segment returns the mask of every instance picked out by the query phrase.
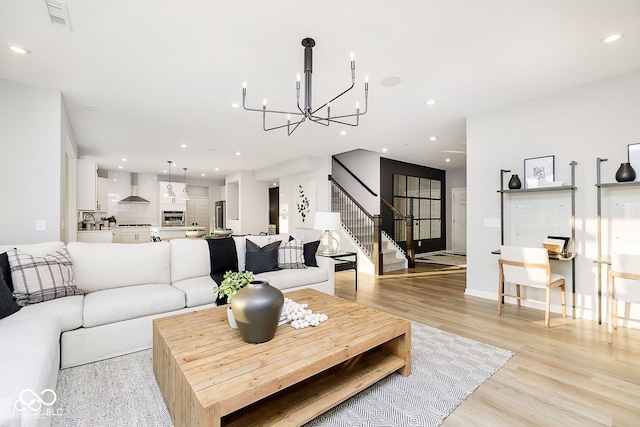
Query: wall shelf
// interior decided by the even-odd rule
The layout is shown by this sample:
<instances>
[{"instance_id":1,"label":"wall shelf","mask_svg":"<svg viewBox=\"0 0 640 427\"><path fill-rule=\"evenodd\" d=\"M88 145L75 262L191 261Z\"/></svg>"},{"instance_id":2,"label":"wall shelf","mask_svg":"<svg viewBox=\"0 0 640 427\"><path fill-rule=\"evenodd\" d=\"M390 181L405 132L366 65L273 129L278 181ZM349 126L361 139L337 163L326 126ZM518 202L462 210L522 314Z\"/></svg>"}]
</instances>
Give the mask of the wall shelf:
<instances>
[{"instance_id":1,"label":"wall shelf","mask_svg":"<svg viewBox=\"0 0 640 427\"><path fill-rule=\"evenodd\" d=\"M504 198L505 194L512 195L518 194L550 192L569 191L571 198L571 247L569 253L563 256L554 256L550 255L550 259L562 261L571 261L572 277L571 284L572 306L572 318L576 318L575 272L575 261L576 257L575 248L575 192L577 188L575 185L575 171L576 161L570 161L571 185L553 186L549 186L533 188L519 189L504 189L504 174L511 172L508 170L500 169L500 190L496 191L500 193L501 213L500 221L501 237L501 245L504 245ZM500 254L499 251L494 251L492 253Z\"/></svg>"},{"instance_id":2,"label":"wall shelf","mask_svg":"<svg viewBox=\"0 0 640 427\"><path fill-rule=\"evenodd\" d=\"M601 163L606 161L609 159L597 157L596 162L596 169L597 205L597 257L593 262L597 264L597 315L598 323L602 324L602 265L610 265L610 256L602 256L602 235L601 231L602 197L601 193L602 189L610 189L640 186L640 181L601 183Z\"/></svg>"}]
</instances>

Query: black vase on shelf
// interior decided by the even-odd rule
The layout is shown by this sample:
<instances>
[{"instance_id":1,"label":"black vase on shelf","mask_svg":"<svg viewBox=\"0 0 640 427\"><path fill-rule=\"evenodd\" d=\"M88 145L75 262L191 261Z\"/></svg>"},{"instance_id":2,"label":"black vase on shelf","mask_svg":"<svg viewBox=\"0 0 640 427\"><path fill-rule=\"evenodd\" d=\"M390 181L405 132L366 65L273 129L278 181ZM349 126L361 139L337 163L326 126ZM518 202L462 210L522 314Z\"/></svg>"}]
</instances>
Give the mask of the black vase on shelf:
<instances>
[{"instance_id":1,"label":"black vase on shelf","mask_svg":"<svg viewBox=\"0 0 640 427\"><path fill-rule=\"evenodd\" d=\"M634 181L636 177L636 173L631 164L627 162L628 163L622 163L616 173L615 178L617 182L627 182Z\"/></svg>"},{"instance_id":2,"label":"black vase on shelf","mask_svg":"<svg viewBox=\"0 0 640 427\"><path fill-rule=\"evenodd\" d=\"M508 188L512 190L519 189L521 188L522 184L517 174L513 174L511 178L508 183Z\"/></svg>"}]
</instances>

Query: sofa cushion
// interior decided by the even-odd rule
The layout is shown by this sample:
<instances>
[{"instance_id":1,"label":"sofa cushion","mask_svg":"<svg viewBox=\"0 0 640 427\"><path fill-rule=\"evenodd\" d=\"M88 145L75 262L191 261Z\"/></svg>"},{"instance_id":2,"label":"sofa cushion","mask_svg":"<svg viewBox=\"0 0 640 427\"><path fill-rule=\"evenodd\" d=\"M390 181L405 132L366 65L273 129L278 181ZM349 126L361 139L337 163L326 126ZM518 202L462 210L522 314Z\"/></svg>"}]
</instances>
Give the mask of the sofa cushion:
<instances>
[{"instance_id":1,"label":"sofa cushion","mask_svg":"<svg viewBox=\"0 0 640 427\"><path fill-rule=\"evenodd\" d=\"M169 242L170 246L170 271L172 284L176 282L191 278L209 275L210 271L210 254L207 241L203 240L189 239L173 239Z\"/></svg>"},{"instance_id":2,"label":"sofa cushion","mask_svg":"<svg viewBox=\"0 0 640 427\"><path fill-rule=\"evenodd\" d=\"M54 252L65 247L65 244L62 242L46 242L42 243L9 245L0 245L0 252L6 252L10 249L17 249L23 252L36 256L41 256L49 253Z\"/></svg>"},{"instance_id":3,"label":"sofa cushion","mask_svg":"<svg viewBox=\"0 0 640 427\"><path fill-rule=\"evenodd\" d=\"M163 284L146 284L144 285L132 286L102 290L87 294L84 299L83 314L83 327L87 328L120 321L181 309L185 307L185 294L172 286L167 286ZM159 242L151 243L157 245Z\"/></svg>"},{"instance_id":4,"label":"sofa cushion","mask_svg":"<svg viewBox=\"0 0 640 427\"><path fill-rule=\"evenodd\" d=\"M18 304L23 306L72 295L80 295L85 293L77 288L73 280L74 273L71 259L66 249L63 248L52 253L41 256L36 256L13 249L8 251L8 257L11 268L14 287L14 295Z\"/></svg>"},{"instance_id":5,"label":"sofa cushion","mask_svg":"<svg viewBox=\"0 0 640 427\"><path fill-rule=\"evenodd\" d=\"M13 406L17 402L17 407L24 411L28 411L27 405L21 405L21 400L27 403L34 399L34 395L28 395L29 390L39 394L51 387L57 377L59 361L59 346L60 326L57 318L40 318L20 321L5 325L0 325L0 342L11 344L0 346L0 366L4 367L0 384L0 394L3 398L0 413L6 414L6 404ZM24 419L37 420L40 414L36 412L26 412ZM53 395L47 392L46 398L42 393L42 398L48 402L52 401ZM6 424L7 419L0 419L0 425L15 425L11 423ZM43 406L40 413L48 409L53 411L53 406ZM13 422L17 419L20 426L20 418L13 417ZM11 415L15 414L11 409Z\"/></svg>"},{"instance_id":6,"label":"sofa cushion","mask_svg":"<svg viewBox=\"0 0 640 427\"><path fill-rule=\"evenodd\" d=\"M0 269L0 319L2 319L13 314L22 308L14 301L12 292L8 287L5 281L4 276L2 271Z\"/></svg>"},{"instance_id":7,"label":"sofa cushion","mask_svg":"<svg viewBox=\"0 0 640 427\"><path fill-rule=\"evenodd\" d=\"M318 266L316 257L316 253L320 243L319 239L316 241L308 242L303 245L304 257L304 262L307 267L316 267Z\"/></svg>"},{"instance_id":8,"label":"sofa cushion","mask_svg":"<svg viewBox=\"0 0 640 427\"><path fill-rule=\"evenodd\" d=\"M71 242L67 247L73 261L75 274L75 282L77 287L87 292L93 292L101 290L147 284L170 284L170 247L168 242L153 242L138 244L118 244Z\"/></svg>"},{"instance_id":9,"label":"sofa cushion","mask_svg":"<svg viewBox=\"0 0 640 427\"><path fill-rule=\"evenodd\" d=\"M82 313L84 296L80 295L76 295L47 301L42 303L29 305L24 307L18 312L10 316L0 320L0 325L11 322L46 317L55 317L59 321L60 327L63 332L79 328L82 326Z\"/></svg>"},{"instance_id":10,"label":"sofa cushion","mask_svg":"<svg viewBox=\"0 0 640 427\"><path fill-rule=\"evenodd\" d=\"M258 274L255 277L256 280L266 280L273 286L281 290L303 286L312 285L318 283L324 282L328 280L328 270L324 268L312 267L303 269L271 271Z\"/></svg>"},{"instance_id":11,"label":"sofa cushion","mask_svg":"<svg viewBox=\"0 0 640 427\"><path fill-rule=\"evenodd\" d=\"M286 242L282 242L278 249L278 267L282 269L295 269L306 268L304 260L304 252L302 238L296 238Z\"/></svg>"},{"instance_id":12,"label":"sofa cushion","mask_svg":"<svg viewBox=\"0 0 640 427\"><path fill-rule=\"evenodd\" d=\"M246 241L246 256L245 271L251 271L256 274L268 271L274 271L279 269L278 264L278 248L281 242L277 241L273 242L261 247L252 241L248 239Z\"/></svg>"},{"instance_id":13,"label":"sofa cushion","mask_svg":"<svg viewBox=\"0 0 640 427\"><path fill-rule=\"evenodd\" d=\"M213 291L213 287L216 282L208 275L204 276L191 278L172 283L173 286L183 292L186 298L186 307L193 307L216 302L217 295Z\"/></svg>"}]
</instances>

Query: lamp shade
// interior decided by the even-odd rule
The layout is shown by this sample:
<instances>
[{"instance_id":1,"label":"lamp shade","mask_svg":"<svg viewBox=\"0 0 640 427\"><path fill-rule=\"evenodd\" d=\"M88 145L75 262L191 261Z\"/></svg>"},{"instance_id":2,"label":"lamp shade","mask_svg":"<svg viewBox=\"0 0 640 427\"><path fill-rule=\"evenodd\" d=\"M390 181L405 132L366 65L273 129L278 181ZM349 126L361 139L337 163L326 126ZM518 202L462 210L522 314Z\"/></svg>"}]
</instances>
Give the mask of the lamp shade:
<instances>
[{"instance_id":1,"label":"lamp shade","mask_svg":"<svg viewBox=\"0 0 640 427\"><path fill-rule=\"evenodd\" d=\"M315 212L315 219L313 228L317 230L339 230L341 227L340 214L337 212Z\"/></svg>"}]
</instances>

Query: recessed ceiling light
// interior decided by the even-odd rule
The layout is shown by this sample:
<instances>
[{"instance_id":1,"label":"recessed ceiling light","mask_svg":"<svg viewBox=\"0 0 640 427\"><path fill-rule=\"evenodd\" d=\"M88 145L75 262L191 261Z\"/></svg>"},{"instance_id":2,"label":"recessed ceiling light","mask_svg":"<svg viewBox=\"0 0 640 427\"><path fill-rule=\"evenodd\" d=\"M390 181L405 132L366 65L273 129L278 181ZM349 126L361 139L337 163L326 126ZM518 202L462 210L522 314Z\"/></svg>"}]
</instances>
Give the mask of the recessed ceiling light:
<instances>
[{"instance_id":1,"label":"recessed ceiling light","mask_svg":"<svg viewBox=\"0 0 640 427\"><path fill-rule=\"evenodd\" d=\"M171 166L175 166L174 167L179 165L175 164L177 163L172 163Z\"/></svg>"},{"instance_id":2,"label":"recessed ceiling light","mask_svg":"<svg viewBox=\"0 0 640 427\"><path fill-rule=\"evenodd\" d=\"M128 160L125 158L120 159L125 162Z\"/></svg>"},{"instance_id":3,"label":"recessed ceiling light","mask_svg":"<svg viewBox=\"0 0 640 427\"><path fill-rule=\"evenodd\" d=\"M598 40L602 43L610 43L619 40L624 34L624 32L613 32L604 35Z\"/></svg>"},{"instance_id":4,"label":"recessed ceiling light","mask_svg":"<svg viewBox=\"0 0 640 427\"><path fill-rule=\"evenodd\" d=\"M203 173L200 175L204 177L205 175L205 173Z\"/></svg>"},{"instance_id":5,"label":"recessed ceiling light","mask_svg":"<svg viewBox=\"0 0 640 427\"><path fill-rule=\"evenodd\" d=\"M340 133L340 135L345 135L348 133L344 130L343 129Z\"/></svg>"},{"instance_id":6,"label":"recessed ceiling light","mask_svg":"<svg viewBox=\"0 0 640 427\"><path fill-rule=\"evenodd\" d=\"M167 172L167 170L163 170L163 173L166 174Z\"/></svg>"},{"instance_id":7,"label":"recessed ceiling light","mask_svg":"<svg viewBox=\"0 0 640 427\"><path fill-rule=\"evenodd\" d=\"M182 148L186 148L188 146L186 144L182 144L180 145Z\"/></svg>"},{"instance_id":8,"label":"recessed ceiling light","mask_svg":"<svg viewBox=\"0 0 640 427\"><path fill-rule=\"evenodd\" d=\"M238 156L242 155L241 154L241 152L236 152L235 154Z\"/></svg>"},{"instance_id":9,"label":"recessed ceiling light","mask_svg":"<svg viewBox=\"0 0 640 427\"><path fill-rule=\"evenodd\" d=\"M382 152L386 152L389 150L386 148L382 148Z\"/></svg>"},{"instance_id":10,"label":"recessed ceiling light","mask_svg":"<svg viewBox=\"0 0 640 427\"><path fill-rule=\"evenodd\" d=\"M219 168L217 167L213 170L218 171L219 171Z\"/></svg>"},{"instance_id":11,"label":"recessed ceiling light","mask_svg":"<svg viewBox=\"0 0 640 427\"><path fill-rule=\"evenodd\" d=\"M234 102L234 103L231 104L231 107L236 109L239 108L239 104Z\"/></svg>"},{"instance_id":12,"label":"recessed ceiling light","mask_svg":"<svg viewBox=\"0 0 640 427\"><path fill-rule=\"evenodd\" d=\"M446 158L445 161L445 162L449 162L452 160L450 158Z\"/></svg>"},{"instance_id":13,"label":"recessed ceiling light","mask_svg":"<svg viewBox=\"0 0 640 427\"><path fill-rule=\"evenodd\" d=\"M119 169L123 169L123 166L118 166Z\"/></svg>"},{"instance_id":14,"label":"recessed ceiling light","mask_svg":"<svg viewBox=\"0 0 640 427\"><path fill-rule=\"evenodd\" d=\"M437 139L436 136L431 136L430 139L430 141L435 141Z\"/></svg>"},{"instance_id":15,"label":"recessed ceiling light","mask_svg":"<svg viewBox=\"0 0 640 427\"><path fill-rule=\"evenodd\" d=\"M380 85L387 87L392 87L400 84L402 80L401 79L400 77L396 76L388 76L384 78L380 81Z\"/></svg>"},{"instance_id":16,"label":"recessed ceiling light","mask_svg":"<svg viewBox=\"0 0 640 427\"><path fill-rule=\"evenodd\" d=\"M434 99L429 99L426 101L427 105L434 105L436 102L436 100Z\"/></svg>"},{"instance_id":17,"label":"recessed ceiling light","mask_svg":"<svg viewBox=\"0 0 640 427\"><path fill-rule=\"evenodd\" d=\"M9 49L15 53L19 54L24 55L30 54L30 50L28 48L24 47L18 45L8 44Z\"/></svg>"},{"instance_id":18,"label":"recessed ceiling light","mask_svg":"<svg viewBox=\"0 0 640 427\"><path fill-rule=\"evenodd\" d=\"M273 182L272 185L275 186L278 184L275 182Z\"/></svg>"}]
</instances>

